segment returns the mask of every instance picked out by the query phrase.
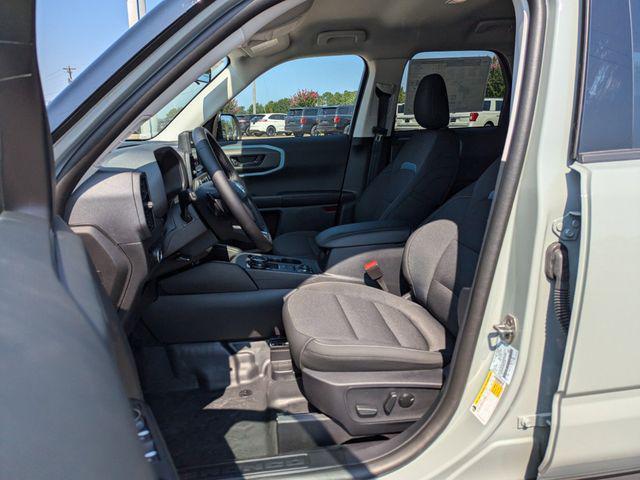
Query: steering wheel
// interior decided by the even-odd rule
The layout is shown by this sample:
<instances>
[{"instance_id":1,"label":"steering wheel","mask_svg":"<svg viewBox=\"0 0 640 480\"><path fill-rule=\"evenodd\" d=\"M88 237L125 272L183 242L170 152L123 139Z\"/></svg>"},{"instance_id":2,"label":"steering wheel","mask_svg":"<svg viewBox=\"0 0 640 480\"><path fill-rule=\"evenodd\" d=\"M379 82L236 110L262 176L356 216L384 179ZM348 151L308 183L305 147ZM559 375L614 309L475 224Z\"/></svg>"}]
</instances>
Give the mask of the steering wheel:
<instances>
[{"instance_id":1,"label":"steering wheel","mask_svg":"<svg viewBox=\"0 0 640 480\"><path fill-rule=\"evenodd\" d=\"M272 239L263 217L255 205L242 179L238 174L223 150L209 131L202 127L198 127L192 131L192 137L199 160L209 175L223 202L248 237L255 245L257 249L263 252L269 252L272 248Z\"/></svg>"}]
</instances>

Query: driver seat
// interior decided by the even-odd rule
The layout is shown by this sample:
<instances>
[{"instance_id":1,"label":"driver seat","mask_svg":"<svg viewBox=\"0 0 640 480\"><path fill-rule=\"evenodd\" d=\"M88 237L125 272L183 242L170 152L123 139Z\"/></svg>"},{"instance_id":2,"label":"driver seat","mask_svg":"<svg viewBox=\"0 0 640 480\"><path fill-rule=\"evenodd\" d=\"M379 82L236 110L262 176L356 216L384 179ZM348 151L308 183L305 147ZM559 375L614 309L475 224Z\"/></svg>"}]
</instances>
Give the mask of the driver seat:
<instances>
[{"instance_id":1,"label":"driver seat","mask_svg":"<svg viewBox=\"0 0 640 480\"><path fill-rule=\"evenodd\" d=\"M448 128L449 120L449 103L445 82L439 74L431 74L422 79L416 91L414 103L415 120L425 129L414 134L401 149L395 159L378 174L362 193L355 206L354 223L373 221L396 220L414 228L431 213L442 204L450 190L458 171L460 143L454 132ZM300 231L286 233L276 237L273 242L273 253L284 256L314 258L320 256L320 249L315 240L318 231Z\"/></svg>"},{"instance_id":2,"label":"driver seat","mask_svg":"<svg viewBox=\"0 0 640 480\"><path fill-rule=\"evenodd\" d=\"M496 160L478 180L454 196L428 218L424 224L413 233L406 243L402 263L402 273L410 287L410 297L402 297L365 285L331 281L305 285L287 296L283 310L283 320L294 363L301 369L305 396L317 408L334 419L353 435L372 435L400 431L424 414L435 398L442 384L443 368L448 364L459 328L458 302L466 296L472 283L490 211L500 163Z\"/></svg>"}]
</instances>

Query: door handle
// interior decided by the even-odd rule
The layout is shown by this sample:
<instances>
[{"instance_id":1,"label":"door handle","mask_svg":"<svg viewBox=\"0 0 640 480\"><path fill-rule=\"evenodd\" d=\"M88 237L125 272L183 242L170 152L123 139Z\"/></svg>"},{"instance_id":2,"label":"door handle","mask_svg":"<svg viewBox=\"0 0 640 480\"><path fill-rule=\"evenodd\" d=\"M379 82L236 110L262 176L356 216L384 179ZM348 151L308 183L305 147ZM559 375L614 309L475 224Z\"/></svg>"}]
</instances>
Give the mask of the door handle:
<instances>
[{"instance_id":1,"label":"door handle","mask_svg":"<svg viewBox=\"0 0 640 480\"><path fill-rule=\"evenodd\" d=\"M266 155L258 154L256 155L246 155L230 156L230 160L233 166L238 169L242 171L249 169L253 170L257 167L260 167L263 163Z\"/></svg>"}]
</instances>

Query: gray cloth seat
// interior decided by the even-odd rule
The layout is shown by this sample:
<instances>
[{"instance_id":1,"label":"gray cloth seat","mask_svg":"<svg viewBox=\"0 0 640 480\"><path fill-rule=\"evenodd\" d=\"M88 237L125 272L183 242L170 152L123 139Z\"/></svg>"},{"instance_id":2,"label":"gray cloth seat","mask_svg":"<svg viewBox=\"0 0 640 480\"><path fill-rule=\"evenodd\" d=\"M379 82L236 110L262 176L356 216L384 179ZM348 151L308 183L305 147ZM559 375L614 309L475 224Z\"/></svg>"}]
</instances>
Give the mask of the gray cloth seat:
<instances>
[{"instance_id":1,"label":"gray cloth seat","mask_svg":"<svg viewBox=\"0 0 640 480\"><path fill-rule=\"evenodd\" d=\"M445 329L426 310L419 305L387 292L366 286L336 282L321 282L302 288L287 299L284 308L285 324L295 363L301 368L323 371L346 371L411 370L442 366L442 357L439 352L445 348Z\"/></svg>"},{"instance_id":2,"label":"gray cloth seat","mask_svg":"<svg viewBox=\"0 0 640 480\"><path fill-rule=\"evenodd\" d=\"M294 361L300 369L329 372L353 372L431 369L443 367L449 355L459 329L458 302L464 289L471 286L490 211L499 165L497 160L475 183L462 190L437 210L411 235L404 249L402 272L410 287L412 299L401 297L364 285L335 282L321 282L301 287L286 298L283 310L283 321Z\"/></svg>"},{"instance_id":3,"label":"gray cloth seat","mask_svg":"<svg viewBox=\"0 0 640 480\"><path fill-rule=\"evenodd\" d=\"M417 122L426 129L415 133L401 149L393 161L382 170L365 189L355 205L353 223L379 220L400 220L412 228L416 226L443 203L452 186L458 172L460 143L454 132L448 128L449 118L449 106L446 86L441 76L436 73L423 78L417 88L414 103L414 112ZM275 237L273 244L273 253L280 255L316 258L320 250L313 240L317 232L303 231L286 233Z\"/></svg>"}]
</instances>

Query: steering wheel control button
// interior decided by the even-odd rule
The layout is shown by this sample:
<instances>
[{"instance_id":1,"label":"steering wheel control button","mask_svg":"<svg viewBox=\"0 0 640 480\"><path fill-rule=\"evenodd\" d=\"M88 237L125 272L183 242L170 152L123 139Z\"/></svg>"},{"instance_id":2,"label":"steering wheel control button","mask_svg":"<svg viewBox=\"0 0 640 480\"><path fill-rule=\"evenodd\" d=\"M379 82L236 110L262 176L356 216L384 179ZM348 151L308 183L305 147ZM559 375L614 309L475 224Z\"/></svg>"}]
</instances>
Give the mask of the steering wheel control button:
<instances>
[{"instance_id":1,"label":"steering wheel control button","mask_svg":"<svg viewBox=\"0 0 640 480\"><path fill-rule=\"evenodd\" d=\"M398 396L396 392L390 392L385 401L383 405L383 408L386 415L390 415L393 410L394 406L395 407Z\"/></svg>"},{"instance_id":2,"label":"steering wheel control button","mask_svg":"<svg viewBox=\"0 0 640 480\"><path fill-rule=\"evenodd\" d=\"M415 397L413 394L409 393L404 393L399 396L398 402L399 406L403 408L407 408L411 407L414 403L415 401Z\"/></svg>"},{"instance_id":3,"label":"steering wheel control button","mask_svg":"<svg viewBox=\"0 0 640 480\"><path fill-rule=\"evenodd\" d=\"M378 414L377 408L371 406L363 405L358 405L358 403L355 407L357 415L362 418L369 418L374 417Z\"/></svg>"}]
</instances>

